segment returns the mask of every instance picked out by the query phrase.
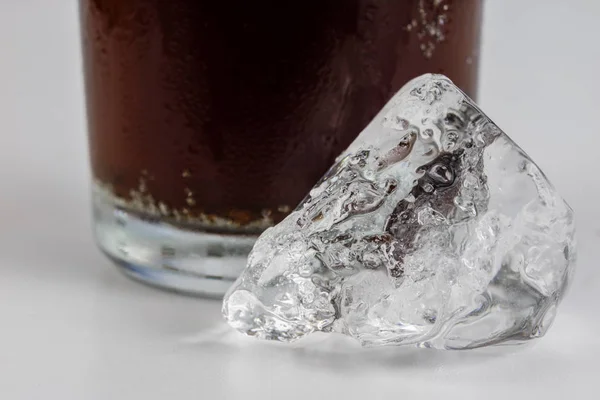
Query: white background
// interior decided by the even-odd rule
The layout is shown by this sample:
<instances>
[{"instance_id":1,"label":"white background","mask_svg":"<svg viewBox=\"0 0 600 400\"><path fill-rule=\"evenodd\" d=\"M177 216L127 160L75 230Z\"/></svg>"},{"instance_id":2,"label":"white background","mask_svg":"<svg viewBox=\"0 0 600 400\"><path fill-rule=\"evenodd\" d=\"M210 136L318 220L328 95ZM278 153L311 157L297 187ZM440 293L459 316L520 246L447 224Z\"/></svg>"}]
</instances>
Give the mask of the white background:
<instances>
[{"instance_id":1,"label":"white background","mask_svg":"<svg viewBox=\"0 0 600 400\"><path fill-rule=\"evenodd\" d=\"M245 340L225 328L220 318L219 302L179 296L151 289L123 278L96 249L91 238L88 190L89 183L76 6L75 0L0 0L0 399L280 399L474 398L589 399L597 398L598 363L600 352L599 278L597 256L600 250L599 158L600 92L600 2L593 0L488 0L485 11L480 93L480 106L534 158L577 212L579 230L579 263L575 280L550 333L536 344L499 352L446 352L405 349L359 350L326 338L290 347Z\"/></svg>"}]
</instances>

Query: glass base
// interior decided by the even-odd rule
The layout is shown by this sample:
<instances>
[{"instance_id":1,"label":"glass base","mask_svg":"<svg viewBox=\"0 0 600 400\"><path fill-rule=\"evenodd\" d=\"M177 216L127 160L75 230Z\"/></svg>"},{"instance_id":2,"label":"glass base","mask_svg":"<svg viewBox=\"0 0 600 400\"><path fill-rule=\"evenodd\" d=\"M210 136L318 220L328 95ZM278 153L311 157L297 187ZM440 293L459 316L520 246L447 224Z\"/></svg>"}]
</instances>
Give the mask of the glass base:
<instances>
[{"instance_id":1,"label":"glass base","mask_svg":"<svg viewBox=\"0 0 600 400\"><path fill-rule=\"evenodd\" d=\"M246 265L247 256L256 240L257 236L245 236L223 235L191 230L160 221L155 218L145 218L116 206L109 197L97 190L93 193L94 227L97 244L110 259L114 261L127 276L150 285L183 293L218 298L222 297Z\"/></svg>"}]
</instances>

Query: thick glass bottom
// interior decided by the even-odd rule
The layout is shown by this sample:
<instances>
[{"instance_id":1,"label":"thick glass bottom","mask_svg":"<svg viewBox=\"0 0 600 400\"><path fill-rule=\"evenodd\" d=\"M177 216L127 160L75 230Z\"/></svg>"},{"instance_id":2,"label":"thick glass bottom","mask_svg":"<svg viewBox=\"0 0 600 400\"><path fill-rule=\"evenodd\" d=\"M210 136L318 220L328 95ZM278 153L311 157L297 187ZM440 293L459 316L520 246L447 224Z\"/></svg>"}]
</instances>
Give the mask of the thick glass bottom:
<instances>
[{"instance_id":1,"label":"thick glass bottom","mask_svg":"<svg viewBox=\"0 0 600 400\"><path fill-rule=\"evenodd\" d=\"M244 268L246 263L247 256L256 240L256 236L222 235L187 229L163 222L156 218L147 218L118 207L112 199L101 190L93 190L94 229L98 246L126 275L139 281L161 288L189 294L211 297L222 297Z\"/></svg>"}]
</instances>

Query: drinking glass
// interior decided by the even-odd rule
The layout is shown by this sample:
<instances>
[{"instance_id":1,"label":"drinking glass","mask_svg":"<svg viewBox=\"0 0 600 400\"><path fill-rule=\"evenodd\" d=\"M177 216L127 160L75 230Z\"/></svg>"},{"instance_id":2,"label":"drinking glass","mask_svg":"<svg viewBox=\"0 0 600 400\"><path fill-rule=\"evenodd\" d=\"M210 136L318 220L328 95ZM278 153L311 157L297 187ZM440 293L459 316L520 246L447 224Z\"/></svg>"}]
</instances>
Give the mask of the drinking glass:
<instances>
[{"instance_id":1,"label":"drinking glass","mask_svg":"<svg viewBox=\"0 0 600 400\"><path fill-rule=\"evenodd\" d=\"M262 231L284 218L393 94L410 79L427 72L445 73L469 95L475 96L482 6L482 0L306 0L289 2L277 0L80 0L80 8L93 197L94 228L99 248L127 274L147 283L174 290L220 297L238 275L255 240Z\"/></svg>"}]
</instances>

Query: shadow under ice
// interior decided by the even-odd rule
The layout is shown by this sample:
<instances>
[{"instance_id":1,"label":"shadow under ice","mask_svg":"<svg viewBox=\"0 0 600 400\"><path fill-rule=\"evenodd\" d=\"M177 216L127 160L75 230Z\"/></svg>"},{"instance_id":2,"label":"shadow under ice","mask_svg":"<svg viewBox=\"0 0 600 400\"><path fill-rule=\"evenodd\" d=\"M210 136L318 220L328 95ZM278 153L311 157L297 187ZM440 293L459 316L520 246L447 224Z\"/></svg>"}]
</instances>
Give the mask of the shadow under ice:
<instances>
[{"instance_id":1,"label":"shadow under ice","mask_svg":"<svg viewBox=\"0 0 600 400\"><path fill-rule=\"evenodd\" d=\"M437 369L454 365L471 365L480 364L521 351L532 344L495 346L471 350L439 350L406 346L391 346L375 348L363 348L354 340L339 334L316 333L303 340L290 344L257 340L253 338L246 337L231 329L223 322L197 335L184 339L182 344L189 350L194 349L202 352L213 351L235 359L246 358L252 360L265 359L272 363L289 362L307 367L324 368L328 370L343 371L363 370L369 368L402 369L406 368L419 369Z\"/></svg>"}]
</instances>

